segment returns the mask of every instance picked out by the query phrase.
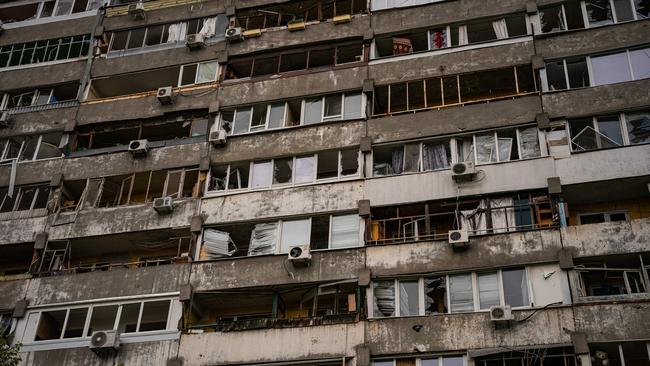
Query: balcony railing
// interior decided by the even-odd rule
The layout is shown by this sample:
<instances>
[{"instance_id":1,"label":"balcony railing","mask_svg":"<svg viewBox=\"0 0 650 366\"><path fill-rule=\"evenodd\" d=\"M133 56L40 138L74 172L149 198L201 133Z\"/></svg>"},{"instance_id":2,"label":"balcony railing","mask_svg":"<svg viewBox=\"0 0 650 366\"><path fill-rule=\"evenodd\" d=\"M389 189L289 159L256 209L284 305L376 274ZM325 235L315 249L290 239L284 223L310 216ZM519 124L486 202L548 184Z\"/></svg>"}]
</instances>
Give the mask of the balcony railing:
<instances>
[{"instance_id":1,"label":"balcony railing","mask_svg":"<svg viewBox=\"0 0 650 366\"><path fill-rule=\"evenodd\" d=\"M214 323L190 325L187 329L191 332L197 330L223 332L250 330L258 329L289 328L353 323L359 321L360 317L358 313L349 313L347 314L341 314L317 316L315 317L286 319L274 318L224 319Z\"/></svg>"}]
</instances>

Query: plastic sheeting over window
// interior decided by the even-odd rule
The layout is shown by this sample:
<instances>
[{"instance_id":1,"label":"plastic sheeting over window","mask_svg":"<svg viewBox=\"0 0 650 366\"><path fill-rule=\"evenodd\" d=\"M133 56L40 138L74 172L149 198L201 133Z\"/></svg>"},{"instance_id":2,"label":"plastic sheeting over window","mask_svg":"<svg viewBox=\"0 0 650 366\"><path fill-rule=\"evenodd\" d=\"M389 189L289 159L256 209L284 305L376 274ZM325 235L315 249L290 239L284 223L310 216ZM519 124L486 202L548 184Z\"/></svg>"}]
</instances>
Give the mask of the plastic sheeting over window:
<instances>
[{"instance_id":1,"label":"plastic sheeting over window","mask_svg":"<svg viewBox=\"0 0 650 366\"><path fill-rule=\"evenodd\" d=\"M249 256L274 254L277 244L277 231L278 223L264 223L262 224L257 224L252 231L248 253Z\"/></svg>"},{"instance_id":2,"label":"plastic sheeting over window","mask_svg":"<svg viewBox=\"0 0 650 366\"><path fill-rule=\"evenodd\" d=\"M359 246L359 216L356 214L350 214L352 215L332 216L330 248L338 248L354 246Z\"/></svg>"},{"instance_id":3,"label":"plastic sheeting over window","mask_svg":"<svg viewBox=\"0 0 650 366\"><path fill-rule=\"evenodd\" d=\"M203 234L203 244L200 255L201 259L212 259L231 256L238 250L231 238L229 233L213 229L206 229Z\"/></svg>"}]
</instances>

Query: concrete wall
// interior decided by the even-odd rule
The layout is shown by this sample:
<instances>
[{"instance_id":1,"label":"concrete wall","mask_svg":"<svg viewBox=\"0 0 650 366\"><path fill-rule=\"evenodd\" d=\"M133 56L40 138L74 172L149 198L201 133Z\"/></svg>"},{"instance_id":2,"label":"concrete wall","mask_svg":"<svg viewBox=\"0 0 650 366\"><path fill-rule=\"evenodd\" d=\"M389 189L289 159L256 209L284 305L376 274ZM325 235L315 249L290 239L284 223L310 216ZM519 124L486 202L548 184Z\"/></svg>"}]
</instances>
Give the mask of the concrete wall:
<instances>
[{"instance_id":1,"label":"concrete wall","mask_svg":"<svg viewBox=\"0 0 650 366\"><path fill-rule=\"evenodd\" d=\"M572 250L575 256L594 256L607 254L609 255L644 252L650 251L650 218L627 221L599 223L566 227L561 230L562 240L564 247Z\"/></svg>"},{"instance_id":2,"label":"concrete wall","mask_svg":"<svg viewBox=\"0 0 650 366\"><path fill-rule=\"evenodd\" d=\"M135 20L129 15L124 15L105 17L102 24L107 31L118 30L147 26L147 25L172 22L195 18L211 16L218 14L225 13L225 1L203 1L190 4L184 4L180 1L173 5L162 8L147 10L145 19L141 20Z\"/></svg>"},{"instance_id":3,"label":"concrete wall","mask_svg":"<svg viewBox=\"0 0 650 366\"><path fill-rule=\"evenodd\" d=\"M357 181L350 181L331 184L323 184L291 188L274 189L203 199L201 207L201 215L205 216L204 224L215 224L265 218L272 219L295 215L309 215L320 213L347 211L356 211L358 207L357 201L362 197L363 182Z\"/></svg>"},{"instance_id":4,"label":"concrete wall","mask_svg":"<svg viewBox=\"0 0 650 366\"><path fill-rule=\"evenodd\" d=\"M75 120L77 107L68 107L64 108L50 109L37 112L33 112L16 114L12 114L12 124L10 128L4 128L0 129L0 137L11 136L25 134L35 134L43 132L56 131L62 131L65 125Z\"/></svg>"},{"instance_id":5,"label":"concrete wall","mask_svg":"<svg viewBox=\"0 0 650 366\"><path fill-rule=\"evenodd\" d=\"M629 177L646 176L650 171L650 145L639 145L614 149L594 151L571 155L569 159L561 159L556 161L557 170L556 173L561 179L563 185L625 178Z\"/></svg>"},{"instance_id":6,"label":"concrete wall","mask_svg":"<svg viewBox=\"0 0 650 366\"><path fill-rule=\"evenodd\" d=\"M575 329L586 333L588 342L601 342L623 340L650 339L650 318L647 313L650 311L650 303L646 302L644 303L627 303L578 306L574 307L575 317Z\"/></svg>"},{"instance_id":7,"label":"concrete wall","mask_svg":"<svg viewBox=\"0 0 650 366\"><path fill-rule=\"evenodd\" d=\"M81 60L73 61L43 66L38 66L22 68L14 70L0 72L0 92L26 88L36 88L42 86L58 84L80 80L83 76L87 60L83 59Z\"/></svg>"},{"instance_id":8,"label":"concrete wall","mask_svg":"<svg viewBox=\"0 0 650 366\"><path fill-rule=\"evenodd\" d=\"M394 141L399 141L427 136L435 136L484 129L534 122L536 114L541 112L541 102L539 96L529 96L520 98L504 100L487 103L472 104L460 107L452 107L416 113L409 113L371 119L368 122L368 135L372 137L374 143L378 143Z\"/></svg>"},{"instance_id":9,"label":"concrete wall","mask_svg":"<svg viewBox=\"0 0 650 366\"><path fill-rule=\"evenodd\" d=\"M29 42L39 40L45 40L74 35L92 34L93 27L95 20L95 15L75 19L65 20L9 29L5 30L0 38L0 46L9 45L19 43Z\"/></svg>"},{"instance_id":10,"label":"concrete wall","mask_svg":"<svg viewBox=\"0 0 650 366\"><path fill-rule=\"evenodd\" d=\"M527 232L471 237L469 249L463 252L454 252L446 240L440 241L378 246L370 246L366 248L366 266L371 270L373 277L397 275L405 273L424 273L462 270L467 271L484 268L490 268L520 264L557 261L557 253L561 248L560 236L557 230L542 230Z\"/></svg>"},{"instance_id":11,"label":"concrete wall","mask_svg":"<svg viewBox=\"0 0 650 366\"><path fill-rule=\"evenodd\" d=\"M33 218L29 218L19 219L0 221L0 241L0 245L33 242L35 234L44 230L46 226L46 217L35 217Z\"/></svg>"},{"instance_id":12,"label":"concrete wall","mask_svg":"<svg viewBox=\"0 0 650 366\"><path fill-rule=\"evenodd\" d=\"M364 323L334 325L311 327L244 331L240 332L192 334L182 336L179 352L179 356L184 358L185 363L189 365L206 365L241 363L253 363L285 361L312 360L330 358L341 358L345 356L355 356L354 347L360 345L364 342Z\"/></svg>"},{"instance_id":13,"label":"concrete wall","mask_svg":"<svg viewBox=\"0 0 650 366\"><path fill-rule=\"evenodd\" d=\"M194 291L201 291L264 286L316 282L344 280L357 278L359 270L365 268L366 252L365 248L312 252L312 260L309 267L292 269L293 277L289 275L284 267L286 255L252 257L197 263L193 264L190 279Z\"/></svg>"},{"instance_id":14,"label":"concrete wall","mask_svg":"<svg viewBox=\"0 0 650 366\"><path fill-rule=\"evenodd\" d=\"M549 157L535 159L477 166L477 170L482 170L485 177L481 181L458 185L453 181L450 170L419 173L369 179L365 180L364 198L370 200L372 206L383 206L440 199L477 194L487 194L520 190L545 188L547 184L547 178L555 175L554 160ZM400 187L418 187L421 189L400 189Z\"/></svg>"}]
</instances>

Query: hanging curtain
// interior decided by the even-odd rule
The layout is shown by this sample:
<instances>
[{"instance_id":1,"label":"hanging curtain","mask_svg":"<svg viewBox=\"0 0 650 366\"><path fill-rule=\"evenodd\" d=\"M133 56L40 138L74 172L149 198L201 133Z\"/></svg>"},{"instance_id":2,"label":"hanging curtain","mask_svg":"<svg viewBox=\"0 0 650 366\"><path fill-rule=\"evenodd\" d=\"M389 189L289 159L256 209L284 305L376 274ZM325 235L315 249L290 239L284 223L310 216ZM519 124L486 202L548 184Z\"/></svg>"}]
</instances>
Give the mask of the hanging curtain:
<instances>
[{"instance_id":1,"label":"hanging curtain","mask_svg":"<svg viewBox=\"0 0 650 366\"><path fill-rule=\"evenodd\" d=\"M401 148L397 148L392 151L392 162L391 160L393 172L395 174L401 174L403 171L403 167L404 151L403 147L399 147Z\"/></svg>"},{"instance_id":2,"label":"hanging curtain","mask_svg":"<svg viewBox=\"0 0 650 366\"><path fill-rule=\"evenodd\" d=\"M216 32L216 27L217 17L213 17L211 18L205 19L202 27L200 31L199 30L199 34L203 34L204 38L208 38L214 36Z\"/></svg>"},{"instance_id":3,"label":"hanging curtain","mask_svg":"<svg viewBox=\"0 0 650 366\"><path fill-rule=\"evenodd\" d=\"M181 22L182 23L177 23L169 25L168 30L168 37L166 43L172 43L181 41L185 40L187 28L187 23Z\"/></svg>"},{"instance_id":4,"label":"hanging curtain","mask_svg":"<svg viewBox=\"0 0 650 366\"><path fill-rule=\"evenodd\" d=\"M420 148L420 144L419 143L415 144L405 144L405 157L404 161L405 161L403 169L404 172L416 172L419 170Z\"/></svg>"},{"instance_id":5,"label":"hanging curtain","mask_svg":"<svg viewBox=\"0 0 650 366\"><path fill-rule=\"evenodd\" d=\"M424 170L435 170L447 168L449 167L448 152L446 143L437 143L433 144L429 143L423 145L423 158Z\"/></svg>"},{"instance_id":6,"label":"hanging curtain","mask_svg":"<svg viewBox=\"0 0 650 366\"><path fill-rule=\"evenodd\" d=\"M468 230L472 234L476 235L485 234L487 230L486 212L487 204L486 200L482 199L476 208L472 210L468 210L460 211L461 228Z\"/></svg>"},{"instance_id":7,"label":"hanging curtain","mask_svg":"<svg viewBox=\"0 0 650 366\"><path fill-rule=\"evenodd\" d=\"M251 233L251 238L248 253L249 256L265 255L270 254L274 254L277 243L277 223L265 223L263 224L256 224Z\"/></svg>"},{"instance_id":8,"label":"hanging curtain","mask_svg":"<svg viewBox=\"0 0 650 366\"><path fill-rule=\"evenodd\" d=\"M458 41L459 45L467 45L468 43L467 29L467 25L463 25L458 27Z\"/></svg>"},{"instance_id":9,"label":"hanging curtain","mask_svg":"<svg viewBox=\"0 0 650 366\"><path fill-rule=\"evenodd\" d=\"M200 259L212 259L231 256L236 252L237 248L231 238L229 233L213 229L205 229L203 235L203 243L200 254Z\"/></svg>"},{"instance_id":10,"label":"hanging curtain","mask_svg":"<svg viewBox=\"0 0 650 366\"><path fill-rule=\"evenodd\" d=\"M500 198L490 199L490 211L492 223L492 228L495 233L501 233L516 230L514 203L513 199L509 196L504 198Z\"/></svg>"},{"instance_id":11,"label":"hanging curtain","mask_svg":"<svg viewBox=\"0 0 650 366\"><path fill-rule=\"evenodd\" d=\"M508 38L508 33L506 21L505 19L500 19L492 22L492 25L497 38L498 39L504 39Z\"/></svg>"},{"instance_id":12,"label":"hanging curtain","mask_svg":"<svg viewBox=\"0 0 650 366\"><path fill-rule=\"evenodd\" d=\"M538 129L535 127L531 127L527 128L523 128L519 130L520 144L522 159L538 157L541 155L539 141Z\"/></svg>"}]
</instances>

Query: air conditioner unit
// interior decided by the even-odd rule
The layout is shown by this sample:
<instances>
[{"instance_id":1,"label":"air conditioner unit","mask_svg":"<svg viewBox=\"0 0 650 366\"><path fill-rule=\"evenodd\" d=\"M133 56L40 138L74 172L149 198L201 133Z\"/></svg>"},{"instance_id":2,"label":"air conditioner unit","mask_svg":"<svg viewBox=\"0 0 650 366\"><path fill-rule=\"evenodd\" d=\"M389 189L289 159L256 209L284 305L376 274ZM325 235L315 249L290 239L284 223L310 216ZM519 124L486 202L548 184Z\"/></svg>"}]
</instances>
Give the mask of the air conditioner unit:
<instances>
[{"instance_id":1,"label":"air conditioner unit","mask_svg":"<svg viewBox=\"0 0 650 366\"><path fill-rule=\"evenodd\" d=\"M145 19L145 11L144 4L141 2L137 2L129 5L128 10L128 14L132 16L134 20L141 20Z\"/></svg>"},{"instance_id":2,"label":"air conditioner unit","mask_svg":"<svg viewBox=\"0 0 650 366\"><path fill-rule=\"evenodd\" d=\"M452 165L451 169L452 173L452 177L456 182L465 181L471 181L473 177L476 173L475 168L473 162L460 162Z\"/></svg>"},{"instance_id":3,"label":"air conditioner unit","mask_svg":"<svg viewBox=\"0 0 650 366\"><path fill-rule=\"evenodd\" d=\"M168 105L173 103L173 88L170 86L166 86L168 87L164 87L158 88L157 95L157 97L160 103L164 105Z\"/></svg>"},{"instance_id":4,"label":"air conditioner unit","mask_svg":"<svg viewBox=\"0 0 650 366\"><path fill-rule=\"evenodd\" d=\"M10 125L11 119L11 114L7 111L5 111L0 113L0 127L7 127Z\"/></svg>"},{"instance_id":5,"label":"air conditioner unit","mask_svg":"<svg viewBox=\"0 0 650 366\"><path fill-rule=\"evenodd\" d=\"M288 259L296 266L306 266L310 263L311 259L311 255L309 245L303 246L296 246L290 247L288 255Z\"/></svg>"},{"instance_id":6,"label":"air conditioner unit","mask_svg":"<svg viewBox=\"0 0 650 366\"><path fill-rule=\"evenodd\" d=\"M514 319L512 314L512 310L510 305L496 305L490 307L490 320L495 323L499 324L506 323Z\"/></svg>"},{"instance_id":7,"label":"air conditioner unit","mask_svg":"<svg viewBox=\"0 0 650 366\"><path fill-rule=\"evenodd\" d=\"M186 45L190 50L196 50L205 47L205 42L204 35L199 33L195 34L191 34L187 36Z\"/></svg>"},{"instance_id":8,"label":"air conditioner unit","mask_svg":"<svg viewBox=\"0 0 650 366\"><path fill-rule=\"evenodd\" d=\"M244 38L241 27L231 27L226 30L225 37L229 42L236 42L244 40Z\"/></svg>"},{"instance_id":9,"label":"air conditioner unit","mask_svg":"<svg viewBox=\"0 0 650 366\"><path fill-rule=\"evenodd\" d=\"M164 214L171 213L173 210L173 198L169 196L165 196L167 197L163 197L155 198L153 202L153 208L160 214Z\"/></svg>"},{"instance_id":10,"label":"air conditioner unit","mask_svg":"<svg viewBox=\"0 0 650 366\"><path fill-rule=\"evenodd\" d=\"M119 333L114 330L109 330L105 331L96 331L92 333L91 338L90 344L89 348L98 355L102 355L106 352L114 352L118 350L120 346Z\"/></svg>"},{"instance_id":11,"label":"air conditioner unit","mask_svg":"<svg viewBox=\"0 0 650 366\"><path fill-rule=\"evenodd\" d=\"M448 232L448 240L454 250L463 250L467 248L469 243L469 236L467 230L452 230Z\"/></svg>"},{"instance_id":12,"label":"air conditioner unit","mask_svg":"<svg viewBox=\"0 0 650 366\"><path fill-rule=\"evenodd\" d=\"M214 146L224 146L226 143L227 135L226 131L219 129L220 130L210 132L209 139L210 143L211 141Z\"/></svg>"},{"instance_id":13,"label":"air conditioner unit","mask_svg":"<svg viewBox=\"0 0 650 366\"><path fill-rule=\"evenodd\" d=\"M149 148L148 145L148 140L144 139L140 140L134 140L130 141L128 148L128 151L132 153L134 157L139 157L143 156L147 154Z\"/></svg>"}]
</instances>

